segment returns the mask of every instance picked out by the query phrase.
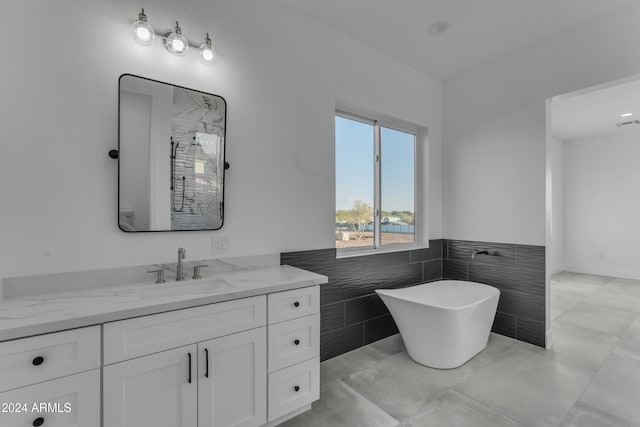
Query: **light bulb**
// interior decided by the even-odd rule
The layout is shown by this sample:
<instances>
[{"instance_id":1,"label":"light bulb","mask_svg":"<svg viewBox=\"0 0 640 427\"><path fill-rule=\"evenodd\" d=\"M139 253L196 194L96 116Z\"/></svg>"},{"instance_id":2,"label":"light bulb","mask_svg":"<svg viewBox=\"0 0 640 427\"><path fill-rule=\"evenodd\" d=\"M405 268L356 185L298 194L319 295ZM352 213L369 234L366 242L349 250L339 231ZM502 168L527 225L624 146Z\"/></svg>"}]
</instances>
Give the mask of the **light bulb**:
<instances>
[{"instance_id":1,"label":"light bulb","mask_svg":"<svg viewBox=\"0 0 640 427\"><path fill-rule=\"evenodd\" d=\"M142 26L140 26L134 31L136 31L136 35L139 40L143 41L147 41L151 39L151 35L150 31L146 28Z\"/></svg>"},{"instance_id":2,"label":"light bulb","mask_svg":"<svg viewBox=\"0 0 640 427\"><path fill-rule=\"evenodd\" d=\"M209 49L204 49L202 52L202 56L203 60L208 61L212 61L214 58L214 53Z\"/></svg>"},{"instance_id":3,"label":"light bulb","mask_svg":"<svg viewBox=\"0 0 640 427\"><path fill-rule=\"evenodd\" d=\"M185 46L182 40L178 39L174 39L171 43L174 50L179 51L183 51Z\"/></svg>"},{"instance_id":4,"label":"light bulb","mask_svg":"<svg viewBox=\"0 0 640 427\"><path fill-rule=\"evenodd\" d=\"M138 43L142 45L147 46L151 45L154 37L155 37L155 32L152 26L147 22L147 18L144 12L143 8L139 14L139 15L137 20L133 22L131 26L131 30L133 34L134 40Z\"/></svg>"},{"instance_id":5,"label":"light bulb","mask_svg":"<svg viewBox=\"0 0 640 427\"><path fill-rule=\"evenodd\" d=\"M188 40L181 34L181 29L177 21L173 31L166 38L165 43L165 47L167 51L177 56L184 56L188 53L189 44Z\"/></svg>"},{"instance_id":6,"label":"light bulb","mask_svg":"<svg viewBox=\"0 0 640 427\"><path fill-rule=\"evenodd\" d=\"M208 65L214 65L218 59L218 55L215 49L213 48L211 40L208 33L207 33L205 37L204 43L199 47L200 60L203 64Z\"/></svg>"}]
</instances>

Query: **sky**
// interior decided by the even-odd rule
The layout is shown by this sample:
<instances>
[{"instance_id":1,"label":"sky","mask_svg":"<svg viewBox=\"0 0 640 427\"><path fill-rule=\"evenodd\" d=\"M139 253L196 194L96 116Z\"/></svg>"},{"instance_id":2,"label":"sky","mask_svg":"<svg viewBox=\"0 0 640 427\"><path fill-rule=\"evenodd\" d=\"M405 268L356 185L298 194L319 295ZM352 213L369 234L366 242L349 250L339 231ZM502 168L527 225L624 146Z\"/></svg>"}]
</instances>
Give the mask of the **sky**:
<instances>
[{"instance_id":1,"label":"sky","mask_svg":"<svg viewBox=\"0 0 640 427\"><path fill-rule=\"evenodd\" d=\"M336 116L336 209L351 209L355 200L361 200L373 206L374 146L374 125L367 124ZM382 211L398 210L403 211L414 211L414 135L392 129L381 127L381 177Z\"/></svg>"}]
</instances>

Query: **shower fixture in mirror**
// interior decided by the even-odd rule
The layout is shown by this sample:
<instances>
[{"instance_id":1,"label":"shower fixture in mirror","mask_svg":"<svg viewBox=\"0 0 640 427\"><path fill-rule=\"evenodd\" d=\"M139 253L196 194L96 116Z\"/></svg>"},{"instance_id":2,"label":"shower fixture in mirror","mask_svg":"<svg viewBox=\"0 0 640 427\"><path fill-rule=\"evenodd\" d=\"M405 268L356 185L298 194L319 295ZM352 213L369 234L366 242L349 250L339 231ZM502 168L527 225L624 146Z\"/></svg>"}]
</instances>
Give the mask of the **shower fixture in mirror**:
<instances>
[{"instance_id":1,"label":"shower fixture in mirror","mask_svg":"<svg viewBox=\"0 0 640 427\"><path fill-rule=\"evenodd\" d=\"M222 97L124 73L119 79L119 148L109 152L110 157L118 159L119 170L118 223L120 229L127 232L160 231L215 230L222 228L224 216L224 177L228 164L225 159L226 102Z\"/></svg>"}]
</instances>

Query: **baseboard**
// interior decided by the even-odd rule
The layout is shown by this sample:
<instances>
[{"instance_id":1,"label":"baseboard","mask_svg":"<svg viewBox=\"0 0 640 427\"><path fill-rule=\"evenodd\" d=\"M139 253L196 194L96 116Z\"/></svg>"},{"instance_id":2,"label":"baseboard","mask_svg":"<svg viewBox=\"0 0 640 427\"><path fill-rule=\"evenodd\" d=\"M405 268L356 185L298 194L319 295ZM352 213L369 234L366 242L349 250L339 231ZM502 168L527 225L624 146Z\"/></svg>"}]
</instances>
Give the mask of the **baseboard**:
<instances>
[{"instance_id":1,"label":"baseboard","mask_svg":"<svg viewBox=\"0 0 640 427\"><path fill-rule=\"evenodd\" d=\"M558 265L560 266L549 267L549 273L550 275L554 275L562 272L567 271L567 267L564 265Z\"/></svg>"},{"instance_id":2,"label":"baseboard","mask_svg":"<svg viewBox=\"0 0 640 427\"><path fill-rule=\"evenodd\" d=\"M552 342L552 330L550 329L546 331L545 338L545 347L547 350L551 349L553 343Z\"/></svg>"},{"instance_id":3,"label":"baseboard","mask_svg":"<svg viewBox=\"0 0 640 427\"><path fill-rule=\"evenodd\" d=\"M594 267L585 266L569 265L564 266L565 271L579 273L614 277L627 279L640 280L640 271L631 271L614 269L610 269Z\"/></svg>"}]
</instances>

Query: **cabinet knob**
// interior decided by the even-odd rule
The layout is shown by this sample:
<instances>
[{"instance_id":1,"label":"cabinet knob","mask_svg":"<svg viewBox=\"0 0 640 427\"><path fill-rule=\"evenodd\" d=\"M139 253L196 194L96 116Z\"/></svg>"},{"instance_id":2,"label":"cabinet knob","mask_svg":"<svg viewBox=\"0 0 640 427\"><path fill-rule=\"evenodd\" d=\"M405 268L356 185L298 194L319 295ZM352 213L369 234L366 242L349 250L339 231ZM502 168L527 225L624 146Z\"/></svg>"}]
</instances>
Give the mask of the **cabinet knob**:
<instances>
[{"instance_id":1,"label":"cabinet knob","mask_svg":"<svg viewBox=\"0 0 640 427\"><path fill-rule=\"evenodd\" d=\"M294 391L297 392L301 389L300 388L297 384L295 387L294 385Z\"/></svg>"},{"instance_id":2,"label":"cabinet knob","mask_svg":"<svg viewBox=\"0 0 640 427\"><path fill-rule=\"evenodd\" d=\"M43 417L37 417L32 423L32 424L34 427L38 427L43 425L45 420L44 419Z\"/></svg>"},{"instance_id":3,"label":"cabinet knob","mask_svg":"<svg viewBox=\"0 0 640 427\"><path fill-rule=\"evenodd\" d=\"M297 301L293 303L294 307L298 307L300 306L300 302L298 301Z\"/></svg>"},{"instance_id":4,"label":"cabinet knob","mask_svg":"<svg viewBox=\"0 0 640 427\"><path fill-rule=\"evenodd\" d=\"M296 345L296 346L300 344L300 340L299 339L295 339L294 341L294 345Z\"/></svg>"},{"instance_id":5,"label":"cabinet knob","mask_svg":"<svg viewBox=\"0 0 640 427\"><path fill-rule=\"evenodd\" d=\"M32 361L32 363L34 366L38 366L44 363L44 357L40 356L36 356ZM40 425L42 424L37 424Z\"/></svg>"}]
</instances>

